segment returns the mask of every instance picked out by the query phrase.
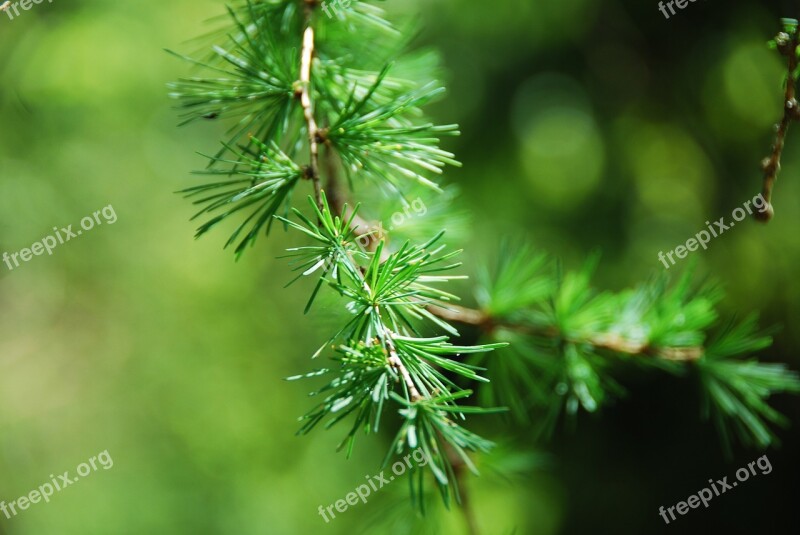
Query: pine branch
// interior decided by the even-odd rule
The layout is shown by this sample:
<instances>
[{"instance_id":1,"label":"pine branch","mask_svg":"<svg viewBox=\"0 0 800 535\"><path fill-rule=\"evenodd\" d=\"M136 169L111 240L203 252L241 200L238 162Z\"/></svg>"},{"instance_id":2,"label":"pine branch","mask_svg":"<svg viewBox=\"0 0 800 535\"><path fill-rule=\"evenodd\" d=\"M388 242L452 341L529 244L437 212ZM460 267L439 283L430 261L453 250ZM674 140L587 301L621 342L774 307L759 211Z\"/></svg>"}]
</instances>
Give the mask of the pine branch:
<instances>
[{"instance_id":1,"label":"pine branch","mask_svg":"<svg viewBox=\"0 0 800 535\"><path fill-rule=\"evenodd\" d=\"M351 300L348 306L352 319L319 349L315 355L332 346L350 354L353 348L363 347L368 351L379 351L385 377L373 374L370 381L363 380L361 393L373 392L371 403L347 390L330 398L304 418L307 422L300 431L306 433L325 417L331 416L328 426L353 413L357 414L355 424L342 444L352 453L355 430L362 424L371 432L378 424L368 417L374 412L371 408L380 398L377 388L390 378L396 378L402 388L402 397L389 388L390 399L401 400L406 407L425 406L425 414L437 421L452 411L462 419L465 413L490 412L459 406L455 401L472 393L457 385L445 372L471 380L483 381L477 372L481 369L457 362L451 355L488 352L506 345L501 343L472 346L452 346L446 336L423 338L415 324L418 320L430 320L455 335L456 330L427 312L426 305L456 299L452 295L433 286L458 277L440 274L459 265L448 263L455 253L443 253L444 246L436 246L442 234L419 246L404 245L385 257L382 252L384 241L379 242L375 252L360 251L353 245L354 231L353 222L357 209L346 220L332 214L325 192L321 192L322 211L310 197L309 202L319 224L297 210L292 210L302 224L281 218L286 224L316 241L318 245L294 248L291 252L303 276L319 276L318 281L306 310L310 307L320 287L326 283L342 296ZM463 441L466 431L437 423L443 443L453 443L460 448L489 447L490 443L476 437ZM441 448L436 448L437 460L444 468L437 479L443 493L455 492L453 473ZM349 385L351 376L347 371L330 386ZM407 420L419 414L403 408L400 412ZM313 378L332 371L326 370L304 376Z\"/></svg>"},{"instance_id":2,"label":"pine branch","mask_svg":"<svg viewBox=\"0 0 800 535\"><path fill-rule=\"evenodd\" d=\"M523 248L515 254L503 250L496 256L502 260L494 272L484 274L477 293L482 306L478 310L455 306L430 307L431 311L451 321L478 327L485 338L510 342L513 350L504 352L489 369L486 402L510 405L518 419L525 421L538 406L550 407L541 430L551 431L564 400L568 414L574 415L579 407L594 413L615 394L623 392L612 376L612 366L636 364L656 367L671 373L699 373L708 400L703 415L714 419L726 448L730 448L730 427L735 429L742 443L765 447L777 440L767 424L783 424L783 418L767 405L767 399L775 393L800 391L800 378L783 367L750 361L751 354L770 345L771 337L757 332L753 316L738 325L731 323L707 344L704 339L718 317L713 306L723 297L713 284L693 290L689 271L670 289L663 278L618 295L592 293L588 284L594 261L578 273L549 275L540 257Z\"/></svg>"},{"instance_id":3,"label":"pine branch","mask_svg":"<svg viewBox=\"0 0 800 535\"><path fill-rule=\"evenodd\" d=\"M340 446L351 456L357 432L376 433L390 411L397 433L386 458L421 447L429 461L427 466L446 505L453 499L463 505L470 530L477 530L464 482L466 470L478 473L471 455L488 451L494 444L460 425L469 416L506 410L463 405L477 384L485 406L506 405L520 418L544 407L543 425L551 430L561 413L575 415L580 408L593 413L623 391L613 375L616 366L640 365L675 373L697 372L704 388L706 416L713 419L725 439L735 432L743 442L765 447L777 440L770 427L786 421L767 404L774 393L800 391L800 379L782 366L749 361L751 354L768 346L772 338L756 331L754 317L728 327L708 343L708 333L716 322L720 292L710 285L695 290L688 273L670 288L662 278L617 294L595 291L589 283L595 262L567 274L527 246L502 249L497 266L482 272L476 292L478 309L465 308L443 285L466 277L451 274L460 251L447 248L440 228L423 240L393 240L345 201L366 198L370 186L408 207L407 192L415 186L442 191L434 179L448 165L460 165L453 154L438 147L440 135L458 135L457 125L438 126L425 117L424 106L443 94L444 89L432 79L436 64L435 54L403 54L409 32L392 27L378 7L359 1L338 12L334 21L318 16L318 0L242 0L229 9L230 27L210 37L226 39L206 61L188 60L213 73L214 78L194 77L174 83L172 95L181 101L185 119L233 119L228 141L201 174L225 177L183 191L201 208L195 217L212 216L197 231L199 237L230 217L246 215L228 240L238 256L277 220L304 242L287 250L296 279L314 283L304 311L310 311L323 289L343 302L340 326L311 357L326 354L335 365L290 379L329 379L311 394L320 401L301 418L300 433L308 433L324 421L327 429L351 418L352 422ZM785 22L786 34L779 35L775 45L788 59L786 107L772 156L765 163L765 198L769 201L789 123L800 116L795 98L798 38L796 23ZM298 181L311 180L314 191L304 212L292 206L291 198ZM488 343L458 346L451 341L462 336L453 323L476 327ZM412 500L421 507L425 477L412 469ZM512 346L488 361L486 354L508 346ZM348 192L339 181L340 172L347 176ZM298 155L308 144L308 163ZM357 242L368 236L368 248Z\"/></svg>"}]
</instances>

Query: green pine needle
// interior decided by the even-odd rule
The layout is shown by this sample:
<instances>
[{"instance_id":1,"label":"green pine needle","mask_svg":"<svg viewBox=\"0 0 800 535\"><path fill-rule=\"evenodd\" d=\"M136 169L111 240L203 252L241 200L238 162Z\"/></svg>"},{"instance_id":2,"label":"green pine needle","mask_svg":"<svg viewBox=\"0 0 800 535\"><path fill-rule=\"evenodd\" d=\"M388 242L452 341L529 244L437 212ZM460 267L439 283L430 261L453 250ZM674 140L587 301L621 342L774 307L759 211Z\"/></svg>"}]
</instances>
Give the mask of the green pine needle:
<instances>
[{"instance_id":1,"label":"green pine needle","mask_svg":"<svg viewBox=\"0 0 800 535\"><path fill-rule=\"evenodd\" d=\"M198 239L230 216L243 211L247 215L234 231L226 243L226 248L236 243L235 252L238 257L247 246L253 245L262 230L268 232L277 213L285 208L294 188L304 175L303 170L297 165L273 143L268 147L253 137L252 143L260 149L260 154L255 157L246 151L229 150L240 157L236 160L218 160L233 166L228 170L213 169L197 172L203 175L224 175L229 179L191 187L182 191L194 204L203 207L194 215L193 219L209 215L214 215L199 227L196 234Z\"/></svg>"}]
</instances>

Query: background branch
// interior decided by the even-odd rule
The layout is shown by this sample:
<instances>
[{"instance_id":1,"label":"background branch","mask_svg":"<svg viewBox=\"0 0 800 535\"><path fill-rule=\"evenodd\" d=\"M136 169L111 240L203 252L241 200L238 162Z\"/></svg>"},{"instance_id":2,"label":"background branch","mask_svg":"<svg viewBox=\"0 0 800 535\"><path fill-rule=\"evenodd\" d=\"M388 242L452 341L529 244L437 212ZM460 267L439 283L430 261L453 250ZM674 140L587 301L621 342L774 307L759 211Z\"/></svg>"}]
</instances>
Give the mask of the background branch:
<instances>
[{"instance_id":1,"label":"background branch","mask_svg":"<svg viewBox=\"0 0 800 535\"><path fill-rule=\"evenodd\" d=\"M798 44L798 34L796 29L791 35L783 32L776 39L776 46L780 53L787 58L787 74L784 98L784 113L780 122L777 126L776 136L771 155L762 161L762 168L764 172L762 195L767 204L767 209L762 212L757 210L754 217L764 222L768 221L775 215L771 200L774 185L780 171L780 162L785 143L785 139L791 122L800 119L800 112L798 108L798 103L795 98L795 74L798 64L797 52Z\"/></svg>"},{"instance_id":2,"label":"background branch","mask_svg":"<svg viewBox=\"0 0 800 535\"><path fill-rule=\"evenodd\" d=\"M445 307L437 305L430 305L426 308L432 313L445 320L451 322L480 327L484 331L489 333L499 327L504 328L530 336L553 338L562 338L568 342L580 344L589 344L598 349L604 349L625 355L654 357L672 361L691 361L699 359L704 354L704 348L699 346L689 347L667 347L655 348L646 344L631 341L622 336L603 334L584 339L570 339L557 329L550 327L541 328L507 320L493 318L486 312L457 305L449 304Z\"/></svg>"}]
</instances>

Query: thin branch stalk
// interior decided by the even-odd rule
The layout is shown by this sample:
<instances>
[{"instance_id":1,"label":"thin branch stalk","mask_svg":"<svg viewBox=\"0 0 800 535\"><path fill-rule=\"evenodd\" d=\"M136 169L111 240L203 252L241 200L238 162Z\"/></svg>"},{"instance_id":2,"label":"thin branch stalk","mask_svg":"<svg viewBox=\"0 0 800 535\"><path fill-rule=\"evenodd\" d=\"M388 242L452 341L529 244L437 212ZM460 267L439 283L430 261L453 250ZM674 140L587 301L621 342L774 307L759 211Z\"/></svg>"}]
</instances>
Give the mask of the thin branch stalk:
<instances>
[{"instance_id":1,"label":"thin branch stalk","mask_svg":"<svg viewBox=\"0 0 800 535\"><path fill-rule=\"evenodd\" d=\"M400 376L405 384L411 401L414 402L424 399L417 388L410 373L405 365L400 358L396 347L394 343L392 332L387 329L380 319L380 308L377 304L373 306L372 310L376 317L380 327L379 337L387 349L388 355L388 363ZM372 293L369 285L362 275L362 283L365 290L370 294Z\"/></svg>"},{"instance_id":2,"label":"thin branch stalk","mask_svg":"<svg viewBox=\"0 0 800 535\"><path fill-rule=\"evenodd\" d=\"M410 399L413 403L424 398L416 387L408 370L400 358L393 340L391 332L386 332L385 327L382 336L384 342L388 350L389 354L388 362L401 376L408 390ZM378 313L377 306L374 311Z\"/></svg>"},{"instance_id":3,"label":"thin branch stalk","mask_svg":"<svg viewBox=\"0 0 800 535\"><path fill-rule=\"evenodd\" d=\"M780 162L785 143L785 139L792 121L800 119L800 110L798 110L798 103L795 97L796 89L795 72L798 66L797 50L798 44L798 33L796 30L790 38L787 34L788 41L778 43L778 51L787 58L787 75L784 99L784 114L776 130L776 136L771 155L762 161L762 168L764 172L762 195L767 205L767 209L762 212L756 212L755 217L764 222L768 221L775 215L771 200L774 185L780 171Z\"/></svg>"},{"instance_id":4,"label":"thin branch stalk","mask_svg":"<svg viewBox=\"0 0 800 535\"><path fill-rule=\"evenodd\" d=\"M311 69L315 46L315 36L313 28L310 24L304 32L301 59L300 82L300 99L308 131L310 155L310 161L307 176L313 182L315 200L321 211L323 207L321 192L321 182L319 170L319 143L321 136L314 114L313 103L310 95L311 79Z\"/></svg>"},{"instance_id":5,"label":"thin branch stalk","mask_svg":"<svg viewBox=\"0 0 800 535\"><path fill-rule=\"evenodd\" d=\"M704 347L667 347L655 348L647 344L631 341L619 335L603 334L593 336L586 339L565 339L565 341L578 344L588 344L598 349L605 349L616 353L634 356L654 357L671 361L682 362L697 361L704 353ZM427 306L428 311L449 322L459 323L478 327L485 331L492 331L496 328L500 327L532 336L539 336L551 338L563 337L563 333L554 327L538 328L493 318L484 311L448 304L447 307L432 305Z\"/></svg>"}]
</instances>

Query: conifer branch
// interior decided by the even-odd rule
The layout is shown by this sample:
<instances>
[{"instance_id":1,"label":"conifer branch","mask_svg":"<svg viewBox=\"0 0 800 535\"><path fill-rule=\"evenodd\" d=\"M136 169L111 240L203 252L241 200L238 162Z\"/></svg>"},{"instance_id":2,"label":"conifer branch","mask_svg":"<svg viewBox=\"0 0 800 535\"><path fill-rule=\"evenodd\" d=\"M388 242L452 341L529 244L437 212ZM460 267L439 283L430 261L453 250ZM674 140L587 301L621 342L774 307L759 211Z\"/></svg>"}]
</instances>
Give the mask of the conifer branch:
<instances>
[{"instance_id":1,"label":"conifer branch","mask_svg":"<svg viewBox=\"0 0 800 535\"><path fill-rule=\"evenodd\" d=\"M391 412L398 430L387 457L420 448L430 460L426 466L447 505L453 497L462 504L471 533L478 531L465 484L466 470L477 472L471 455L489 451L494 444L459 425L467 416L506 410L462 405L476 384L484 406L503 405L525 418L544 407L543 426L552 428L563 412L573 417L579 409L594 413L623 389L613 379L611 365L636 363L677 374L689 369L699 375L705 397L704 415L714 420L726 444L734 431L742 442L764 448L777 440L770 426L786 422L768 403L771 394L800 391L798 376L783 366L752 361L752 354L769 346L772 338L757 329L755 317L725 326L714 339L706 336L718 318L715 306L722 295L713 288L694 289L688 272L671 288L662 278L616 294L597 292L589 285L594 263L565 275L544 256L523 245L501 251L496 267L483 270L476 289L477 309L458 306L458 298L440 285L463 277L451 275L457 254L442 243L444 223L422 239L392 242L349 205L338 172L347 177L349 193L371 186L389 197L406 203L406 188L420 185L441 192L433 178L447 166L460 166L454 155L439 148L439 135L458 135L457 125L436 126L425 118L422 107L443 94L444 88L430 79L436 65L431 55L403 55L404 35L386 21L380 8L362 0L340 8L334 21L313 17L318 0L239 0L228 10L234 24L223 33L227 46L214 46L212 60L197 63L213 72L213 78L193 77L172 85L188 120L234 117L233 133L202 174L222 177L184 191L201 208L197 216L215 214L198 229L198 237L232 216L246 215L225 245L236 244L237 257L277 220L306 242L287 250L296 278L310 280L314 284L304 312L308 312L324 287L342 302L341 325L311 357L326 353L333 365L291 379L328 377L328 382L313 392L318 403L301 418L300 433L308 433L323 421L328 428L350 417L353 421L340 446L352 454L357 431L378 432L384 414ZM795 99L797 26L786 23L788 41L779 36L777 45L788 59L786 107L772 155L765 163L765 199L769 200L790 121L800 118ZM310 214L291 205L295 186L304 179L313 181L314 194L308 197ZM474 326L489 343L465 346L450 343L461 336L453 323ZM420 506L424 479L421 473L412 475L412 500ZM298 164L304 133L308 137L309 165ZM511 346L488 360L486 353ZM326 186L322 188L321 164L325 166ZM355 243L368 235L368 248Z\"/></svg>"}]
</instances>

